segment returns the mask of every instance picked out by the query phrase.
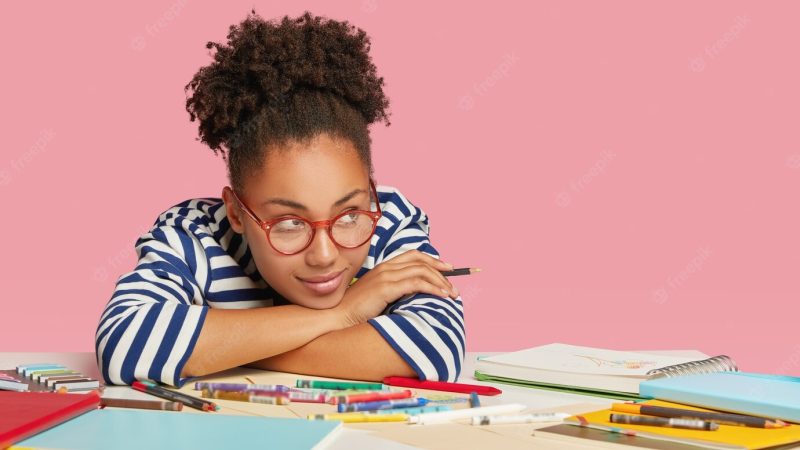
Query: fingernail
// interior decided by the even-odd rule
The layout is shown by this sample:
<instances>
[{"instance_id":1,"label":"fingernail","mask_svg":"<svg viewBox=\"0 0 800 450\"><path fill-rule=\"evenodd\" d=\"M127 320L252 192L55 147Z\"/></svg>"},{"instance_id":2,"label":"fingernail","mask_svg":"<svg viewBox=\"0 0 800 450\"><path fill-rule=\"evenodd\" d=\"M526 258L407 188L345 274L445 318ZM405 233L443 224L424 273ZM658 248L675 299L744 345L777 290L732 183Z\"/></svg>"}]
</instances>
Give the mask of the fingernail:
<instances>
[{"instance_id":1,"label":"fingernail","mask_svg":"<svg viewBox=\"0 0 800 450\"><path fill-rule=\"evenodd\" d=\"M450 295L448 291L445 289L441 289L442 293L446 296L449 296Z\"/></svg>"}]
</instances>

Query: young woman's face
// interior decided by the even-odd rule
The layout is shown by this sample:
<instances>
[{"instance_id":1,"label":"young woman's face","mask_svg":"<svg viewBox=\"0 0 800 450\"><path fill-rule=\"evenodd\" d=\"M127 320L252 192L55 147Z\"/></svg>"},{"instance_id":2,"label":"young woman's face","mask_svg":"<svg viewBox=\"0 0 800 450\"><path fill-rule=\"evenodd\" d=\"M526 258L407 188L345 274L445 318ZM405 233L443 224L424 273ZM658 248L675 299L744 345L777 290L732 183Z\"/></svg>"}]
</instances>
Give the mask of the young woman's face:
<instances>
[{"instance_id":1,"label":"young woman's face","mask_svg":"<svg viewBox=\"0 0 800 450\"><path fill-rule=\"evenodd\" d=\"M261 220L266 221L286 215L296 215L311 221L329 220L348 209L370 210L370 192L368 171L358 156L352 143L344 139L332 139L325 133L306 144L295 143L284 149L269 152L260 171L244 181L244 193L239 193L241 199ZM267 283L289 301L295 304L316 309L330 308L339 304L347 287L366 259L370 245L369 241L357 248L349 249L336 246L323 226L317 228L313 240L305 250L293 255L285 255L278 252L270 245L263 230L238 207L230 192L225 189L223 193L229 219L235 232L244 233L258 270ZM318 283L312 281L333 278L333 281Z\"/></svg>"}]
</instances>

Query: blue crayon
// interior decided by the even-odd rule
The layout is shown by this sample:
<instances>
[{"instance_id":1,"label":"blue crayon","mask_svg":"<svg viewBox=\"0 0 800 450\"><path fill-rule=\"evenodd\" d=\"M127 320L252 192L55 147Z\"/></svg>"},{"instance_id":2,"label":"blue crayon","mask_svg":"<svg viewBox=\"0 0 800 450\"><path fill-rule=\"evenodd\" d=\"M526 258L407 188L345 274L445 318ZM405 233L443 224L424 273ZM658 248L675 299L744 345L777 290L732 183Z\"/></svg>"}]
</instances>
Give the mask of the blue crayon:
<instances>
[{"instance_id":1,"label":"blue crayon","mask_svg":"<svg viewBox=\"0 0 800 450\"><path fill-rule=\"evenodd\" d=\"M371 402L360 402L348 404L338 404L338 412L374 411L376 410L405 408L410 408L424 406L428 403L428 400L423 398L417 398L413 399L388 400Z\"/></svg>"},{"instance_id":2,"label":"blue crayon","mask_svg":"<svg viewBox=\"0 0 800 450\"><path fill-rule=\"evenodd\" d=\"M481 405L477 392L471 392L470 395L469 403L471 408L476 408L481 406Z\"/></svg>"}]
</instances>

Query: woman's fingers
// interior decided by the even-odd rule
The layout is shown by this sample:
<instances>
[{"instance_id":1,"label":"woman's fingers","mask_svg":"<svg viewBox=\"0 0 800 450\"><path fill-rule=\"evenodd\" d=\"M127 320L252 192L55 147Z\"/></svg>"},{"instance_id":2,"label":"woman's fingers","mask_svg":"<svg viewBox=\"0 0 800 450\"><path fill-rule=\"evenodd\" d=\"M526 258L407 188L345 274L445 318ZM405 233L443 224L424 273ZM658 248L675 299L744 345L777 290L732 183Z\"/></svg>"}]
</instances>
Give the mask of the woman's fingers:
<instances>
[{"instance_id":1,"label":"woman's fingers","mask_svg":"<svg viewBox=\"0 0 800 450\"><path fill-rule=\"evenodd\" d=\"M399 265L395 265L386 271L386 276L388 281L393 284L398 283L402 284L404 289L407 289L409 285L408 280L420 280L437 288L435 292L425 292L435 295L440 296L444 295L455 299L458 295L458 292L448 280L435 269L424 263L415 263L417 264Z\"/></svg>"},{"instance_id":2,"label":"woman's fingers","mask_svg":"<svg viewBox=\"0 0 800 450\"><path fill-rule=\"evenodd\" d=\"M443 261L423 252L416 250L410 250L400 255L385 262L388 264L402 264L416 261L426 263L439 270L444 271L451 270L455 267L451 264Z\"/></svg>"}]
</instances>

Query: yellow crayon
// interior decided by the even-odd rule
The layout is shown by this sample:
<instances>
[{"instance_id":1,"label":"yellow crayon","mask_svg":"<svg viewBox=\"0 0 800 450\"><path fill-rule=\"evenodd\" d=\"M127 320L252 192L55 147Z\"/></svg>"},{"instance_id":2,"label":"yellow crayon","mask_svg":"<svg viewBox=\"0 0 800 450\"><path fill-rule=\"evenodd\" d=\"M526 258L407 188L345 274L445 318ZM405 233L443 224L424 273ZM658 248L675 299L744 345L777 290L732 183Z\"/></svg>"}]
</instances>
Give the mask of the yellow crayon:
<instances>
[{"instance_id":1,"label":"yellow crayon","mask_svg":"<svg viewBox=\"0 0 800 450\"><path fill-rule=\"evenodd\" d=\"M333 414L312 414L308 415L308 419L313 420L338 420L347 423L372 422L408 422L409 414L377 414L355 413L335 413Z\"/></svg>"}]
</instances>

